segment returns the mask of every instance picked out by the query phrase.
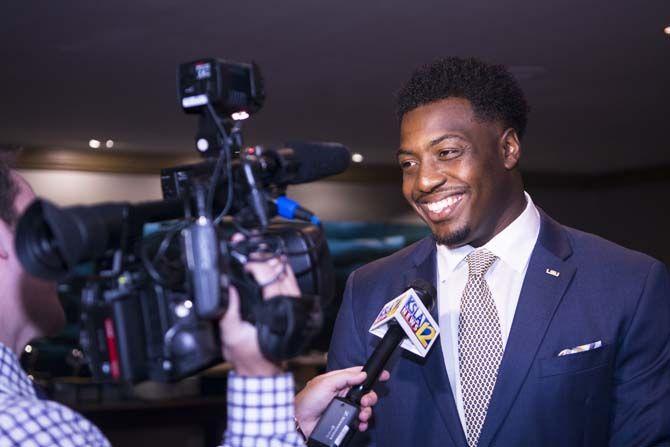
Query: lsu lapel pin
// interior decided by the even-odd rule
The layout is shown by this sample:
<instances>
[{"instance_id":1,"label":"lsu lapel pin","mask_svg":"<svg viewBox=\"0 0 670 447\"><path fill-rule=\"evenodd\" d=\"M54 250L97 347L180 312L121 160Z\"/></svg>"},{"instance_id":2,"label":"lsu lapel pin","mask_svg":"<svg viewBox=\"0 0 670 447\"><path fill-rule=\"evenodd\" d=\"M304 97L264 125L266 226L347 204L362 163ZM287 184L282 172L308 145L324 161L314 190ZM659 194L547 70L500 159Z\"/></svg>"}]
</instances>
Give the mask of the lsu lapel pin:
<instances>
[{"instance_id":1,"label":"lsu lapel pin","mask_svg":"<svg viewBox=\"0 0 670 447\"><path fill-rule=\"evenodd\" d=\"M546 273L553 276L558 277L560 276L560 272L557 271L552 269L547 268L546 271Z\"/></svg>"}]
</instances>

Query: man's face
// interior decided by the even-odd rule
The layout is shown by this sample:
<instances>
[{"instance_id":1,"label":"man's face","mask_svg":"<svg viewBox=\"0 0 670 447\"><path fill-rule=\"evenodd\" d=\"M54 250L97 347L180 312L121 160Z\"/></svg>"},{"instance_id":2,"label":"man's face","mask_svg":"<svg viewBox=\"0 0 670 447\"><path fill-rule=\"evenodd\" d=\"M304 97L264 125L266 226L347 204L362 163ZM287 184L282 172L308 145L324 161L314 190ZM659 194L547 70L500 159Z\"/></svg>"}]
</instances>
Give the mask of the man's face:
<instances>
[{"instance_id":1,"label":"man's face","mask_svg":"<svg viewBox=\"0 0 670 447\"><path fill-rule=\"evenodd\" d=\"M406 113L402 118L398 158L403 174L403 194L413 208L428 225L439 243L452 247L465 245L482 246L516 217L512 206L516 196L510 168L511 164L505 148L505 140L507 133L500 124L476 119L469 101L461 98L448 98L424 105Z\"/></svg>"},{"instance_id":2,"label":"man's face","mask_svg":"<svg viewBox=\"0 0 670 447\"><path fill-rule=\"evenodd\" d=\"M57 295L57 284L51 281L47 281L33 276L24 270L20 263L12 245L11 249L13 269L18 280L17 287L24 313L28 319L27 324L33 326L37 335L52 335L61 330L65 322L64 312ZM35 199L35 195L28 183L20 176L14 172L13 179L19 189L15 202L15 206L19 216L23 213L31 202Z\"/></svg>"}]
</instances>

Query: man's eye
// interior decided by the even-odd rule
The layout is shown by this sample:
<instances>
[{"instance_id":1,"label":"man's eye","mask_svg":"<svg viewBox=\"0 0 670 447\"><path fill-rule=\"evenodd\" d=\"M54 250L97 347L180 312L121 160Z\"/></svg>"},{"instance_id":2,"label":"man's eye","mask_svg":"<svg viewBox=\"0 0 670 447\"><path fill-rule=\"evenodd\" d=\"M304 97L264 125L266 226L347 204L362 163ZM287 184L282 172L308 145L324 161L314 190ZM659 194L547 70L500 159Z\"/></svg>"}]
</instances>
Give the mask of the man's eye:
<instances>
[{"instance_id":1,"label":"man's eye","mask_svg":"<svg viewBox=\"0 0 670 447\"><path fill-rule=\"evenodd\" d=\"M444 159L448 159L456 157L462 152L462 150L457 148L452 148L450 149L446 149L440 150L439 155L440 158Z\"/></svg>"},{"instance_id":2,"label":"man's eye","mask_svg":"<svg viewBox=\"0 0 670 447\"><path fill-rule=\"evenodd\" d=\"M399 164L402 170L408 169L417 164L416 163L416 162L412 160L403 160L399 162Z\"/></svg>"}]
</instances>

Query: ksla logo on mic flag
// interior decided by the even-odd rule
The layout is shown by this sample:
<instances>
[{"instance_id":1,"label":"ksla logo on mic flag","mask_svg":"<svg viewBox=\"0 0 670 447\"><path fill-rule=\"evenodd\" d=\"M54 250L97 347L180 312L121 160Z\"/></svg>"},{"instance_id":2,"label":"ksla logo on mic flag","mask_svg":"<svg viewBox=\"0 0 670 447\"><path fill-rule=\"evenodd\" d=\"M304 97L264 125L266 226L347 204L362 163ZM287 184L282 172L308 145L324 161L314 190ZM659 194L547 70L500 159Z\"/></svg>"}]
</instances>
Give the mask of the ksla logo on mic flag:
<instances>
[{"instance_id":1,"label":"ksla logo on mic flag","mask_svg":"<svg viewBox=\"0 0 670 447\"><path fill-rule=\"evenodd\" d=\"M385 305L380 312L370 328L369 332L381 338L385 335L389 327L389 323L393 320L402 327L407 336L401 343L401 347L423 357L428 353L439 334L439 327L419 298L414 290L410 288L402 294Z\"/></svg>"}]
</instances>

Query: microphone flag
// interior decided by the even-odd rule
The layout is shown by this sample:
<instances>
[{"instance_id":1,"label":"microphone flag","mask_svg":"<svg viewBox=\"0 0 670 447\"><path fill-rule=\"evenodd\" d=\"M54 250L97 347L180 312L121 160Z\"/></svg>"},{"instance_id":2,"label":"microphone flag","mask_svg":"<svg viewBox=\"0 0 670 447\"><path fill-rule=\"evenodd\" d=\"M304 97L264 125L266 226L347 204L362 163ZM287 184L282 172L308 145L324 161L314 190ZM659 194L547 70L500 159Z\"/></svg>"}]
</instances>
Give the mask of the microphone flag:
<instances>
[{"instance_id":1,"label":"microphone flag","mask_svg":"<svg viewBox=\"0 0 670 447\"><path fill-rule=\"evenodd\" d=\"M377 316L369 330L374 335L383 338L391 324L398 324L403 330L407 336L400 344L402 348L410 351L422 357L426 356L439 334L439 327L415 291L410 288L386 304Z\"/></svg>"}]
</instances>

